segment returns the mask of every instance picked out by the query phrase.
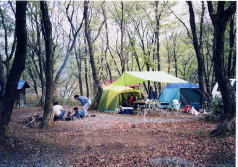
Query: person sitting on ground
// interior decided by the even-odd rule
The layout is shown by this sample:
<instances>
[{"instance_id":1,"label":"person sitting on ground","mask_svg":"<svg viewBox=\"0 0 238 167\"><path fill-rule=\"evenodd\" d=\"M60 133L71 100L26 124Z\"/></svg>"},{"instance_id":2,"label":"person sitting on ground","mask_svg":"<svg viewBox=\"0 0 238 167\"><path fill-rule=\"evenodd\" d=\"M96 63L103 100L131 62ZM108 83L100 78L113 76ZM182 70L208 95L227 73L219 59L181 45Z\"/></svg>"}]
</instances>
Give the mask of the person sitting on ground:
<instances>
[{"instance_id":1,"label":"person sitting on ground","mask_svg":"<svg viewBox=\"0 0 238 167\"><path fill-rule=\"evenodd\" d=\"M67 116L65 119L67 121L73 120L74 118L74 113L76 112L72 111L68 111Z\"/></svg>"},{"instance_id":2,"label":"person sitting on ground","mask_svg":"<svg viewBox=\"0 0 238 167\"><path fill-rule=\"evenodd\" d=\"M85 111L83 110L79 110L78 107L74 107L73 109L75 113L74 116L78 118L84 118L85 116Z\"/></svg>"},{"instance_id":3,"label":"person sitting on ground","mask_svg":"<svg viewBox=\"0 0 238 167\"><path fill-rule=\"evenodd\" d=\"M81 96L77 95L76 96L75 94L74 99L79 101L83 107L83 109L86 117L88 115L88 111L87 111L89 107L90 103L91 105L91 100L86 97Z\"/></svg>"},{"instance_id":4,"label":"person sitting on ground","mask_svg":"<svg viewBox=\"0 0 238 167\"><path fill-rule=\"evenodd\" d=\"M59 105L58 102L54 102L53 107L54 120L60 120L64 117L65 111L63 107L64 106Z\"/></svg>"}]
</instances>

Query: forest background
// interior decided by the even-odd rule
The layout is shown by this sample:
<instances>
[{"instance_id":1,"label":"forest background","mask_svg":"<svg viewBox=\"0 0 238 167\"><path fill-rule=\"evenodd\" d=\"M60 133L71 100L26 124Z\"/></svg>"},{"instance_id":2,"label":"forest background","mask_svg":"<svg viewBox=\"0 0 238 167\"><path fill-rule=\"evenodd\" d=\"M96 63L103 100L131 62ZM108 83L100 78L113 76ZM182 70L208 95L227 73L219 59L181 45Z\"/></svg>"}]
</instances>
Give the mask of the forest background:
<instances>
[{"instance_id":1,"label":"forest background","mask_svg":"<svg viewBox=\"0 0 238 167\"><path fill-rule=\"evenodd\" d=\"M132 2L126 1L116 2L108 2L69 1L65 2L51 2L43 3L35 2L27 3L26 12L27 48L26 65L21 78L28 81L36 98L33 98L34 105L44 106L45 97L48 97L47 84L48 74L52 74L52 91L55 99L59 97L66 99L76 93L94 99L93 108L97 107L102 91L102 85L109 80L111 82L115 80L125 71L163 71L193 83L198 83L203 94L210 97L213 85L218 81L221 89L224 105L227 111L225 115L230 118L234 116L235 99L229 83L229 78L235 78L236 58L236 25L235 12L237 2L182 2L162 1ZM14 2L2 2L0 8L1 25L0 30L1 34L0 84L3 89L10 77L11 68L16 51L17 41L15 27L15 18L16 8ZM153 85L158 93L161 89L161 85L156 83L143 84L144 91L148 93L148 86ZM50 61L46 59L50 52L51 57ZM49 67L48 61L52 63ZM48 71L52 66L52 71Z\"/></svg>"}]
</instances>

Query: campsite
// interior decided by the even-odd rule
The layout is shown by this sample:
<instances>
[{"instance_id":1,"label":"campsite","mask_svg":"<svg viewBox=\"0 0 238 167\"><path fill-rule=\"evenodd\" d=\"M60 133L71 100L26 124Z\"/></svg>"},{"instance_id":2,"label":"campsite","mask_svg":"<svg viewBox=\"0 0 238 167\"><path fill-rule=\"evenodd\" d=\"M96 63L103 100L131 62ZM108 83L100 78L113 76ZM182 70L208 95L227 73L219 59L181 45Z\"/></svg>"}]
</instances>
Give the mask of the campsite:
<instances>
[{"instance_id":1,"label":"campsite","mask_svg":"<svg viewBox=\"0 0 238 167\"><path fill-rule=\"evenodd\" d=\"M236 154L236 109L237 97L236 85L236 1L122 1L0 1L0 167L82 167L107 167L111 166L132 167L153 167L222 166L237 167Z\"/></svg>"}]
</instances>

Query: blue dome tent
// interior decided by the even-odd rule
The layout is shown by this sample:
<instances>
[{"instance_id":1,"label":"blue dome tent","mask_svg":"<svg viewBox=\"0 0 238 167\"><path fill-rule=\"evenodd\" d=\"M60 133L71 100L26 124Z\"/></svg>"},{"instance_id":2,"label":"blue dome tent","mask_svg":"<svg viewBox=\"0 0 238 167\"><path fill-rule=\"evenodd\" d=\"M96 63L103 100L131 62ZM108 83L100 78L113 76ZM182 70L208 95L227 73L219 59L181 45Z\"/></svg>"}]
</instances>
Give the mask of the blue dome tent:
<instances>
[{"instance_id":1,"label":"blue dome tent","mask_svg":"<svg viewBox=\"0 0 238 167\"><path fill-rule=\"evenodd\" d=\"M202 94L201 93L199 89L199 85L198 84L186 83L176 83L174 84L170 84L165 87L160 95L159 100L161 102L166 102L170 104L170 105L172 104L172 100L176 99L180 101L178 102L181 102L181 107L183 107L186 105L194 106L197 110L200 109L201 105L200 103Z\"/></svg>"}]
</instances>

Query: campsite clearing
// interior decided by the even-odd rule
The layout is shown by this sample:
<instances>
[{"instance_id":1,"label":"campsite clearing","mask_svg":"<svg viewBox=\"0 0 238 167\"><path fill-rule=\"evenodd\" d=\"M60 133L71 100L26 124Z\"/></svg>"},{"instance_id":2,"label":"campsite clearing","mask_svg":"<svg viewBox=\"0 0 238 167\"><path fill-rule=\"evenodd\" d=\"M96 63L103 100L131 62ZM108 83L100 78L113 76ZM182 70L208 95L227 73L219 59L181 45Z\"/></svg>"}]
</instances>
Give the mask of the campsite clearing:
<instances>
[{"instance_id":1,"label":"campsite clearing","mask_svg":"<svg viewBox=\"0 0 238 167\"><path fill-rule=\"evenodd\" d=\"M174 116L147 116L144 120L143 116L131 115L123 115L98 112L89 112L97 117L89 117L72 121L57 121L53 127L46 130L41 130L34 128L23 128L22 121L33 114L41 112L38 108L16 110L13 112L9 135L9 147L0 146L0 166L69 166L144 166L175 166L176 163L180 166L235 166L235 137L213 138L208 135L211 130L215 128L217 124L208 123L197 117L185 114L181 114Z\"/></svg>"}]
</instances>

